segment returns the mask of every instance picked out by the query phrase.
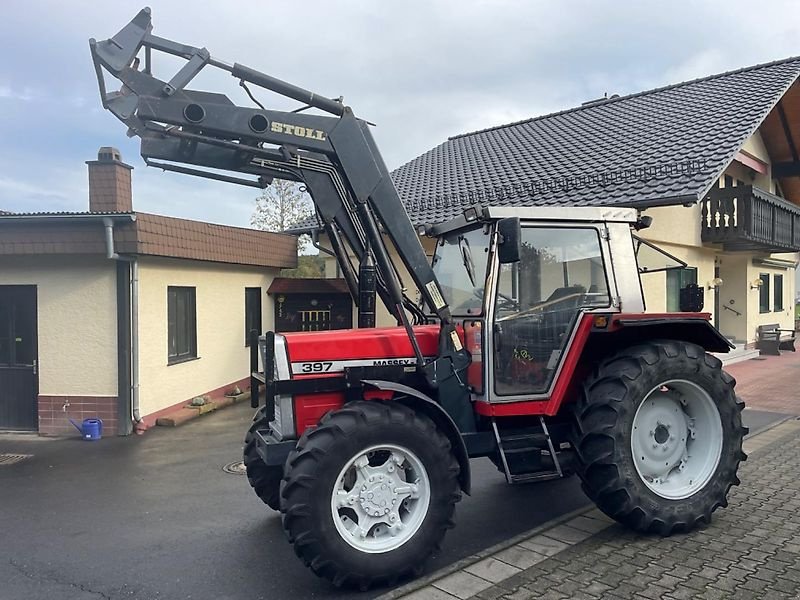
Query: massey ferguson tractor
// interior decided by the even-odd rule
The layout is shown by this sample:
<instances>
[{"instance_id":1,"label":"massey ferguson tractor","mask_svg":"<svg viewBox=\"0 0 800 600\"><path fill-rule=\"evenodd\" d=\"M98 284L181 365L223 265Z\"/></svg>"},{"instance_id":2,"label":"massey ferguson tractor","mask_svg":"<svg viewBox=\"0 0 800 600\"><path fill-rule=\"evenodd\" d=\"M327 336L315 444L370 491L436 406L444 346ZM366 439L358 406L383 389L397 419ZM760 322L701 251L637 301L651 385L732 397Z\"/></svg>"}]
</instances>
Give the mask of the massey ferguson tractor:
<instances>
[{"instance_id":1,"label":"massey ferguson tractor","mask_svg":"<svg viewBox=\"0 0 800 600\"><path fill-rule=\"evenodd\" d=\"M208 51L152 35L151 12L146 8L110 40L89 41L103 104L139 138L147 166L264 189L275 178L301 183L313 198L319 221L359 310L359 329L258 335L251 359L252 405L258 409L243 445L249 483L262 501L281 513L286 536L305 565L334 584L366 588L417 575L454 523L455 505L471 487L470 458L488 457L513 485L578 474L586 493L605 514L637 531L668 535L707 523L737 480L744 433L734 381L710 352L727 352L730 346L701 312L645 314L634 233L650 221L631 208L543 208L467 205L461 217L425 228L437 241L432 261L428 260L365 121L341 101L324 97L237 63L232 65L212 58ZM207 66L224 70L238 80L256 106L237 106L225 95L188 88L195 76ZM247 85L257 86L302 103L296 111L265 109ZM154 50L187 61L168 82L156 78L150 68ZM397 322L396 327L374 328L376 295ZM106 74L122 81L119 91L106 91ZM419 293L417 299L407 294L401 272Z\"/></svg>"}]
</instances>

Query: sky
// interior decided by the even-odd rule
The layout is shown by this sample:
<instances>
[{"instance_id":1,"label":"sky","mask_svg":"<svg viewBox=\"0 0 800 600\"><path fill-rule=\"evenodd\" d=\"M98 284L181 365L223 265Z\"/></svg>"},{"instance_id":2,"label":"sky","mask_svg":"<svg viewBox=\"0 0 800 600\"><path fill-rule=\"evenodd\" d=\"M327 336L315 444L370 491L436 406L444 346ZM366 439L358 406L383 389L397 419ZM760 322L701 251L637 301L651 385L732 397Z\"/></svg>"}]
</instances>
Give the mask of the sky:
<instances>
[{"instance_id":1,"label":"sky","mask_svg":"<svg viewBox=\"0 0 800 600\"><path fill-rule=\"evenodd\" d=\"M329 97L343 96L357 115L376 124L373 132L390 170L410 160L453 135L568 108L604 95L625 94L800 54L800 1L771 1L760 7L740 0L718 2L514 1L267 1L185 2L152 0L153 34L208 49L213 57L247 65ZM139 2L4 0L0 37L0 209L15 211L80 211L88 208L86 161L95 158L100 145L120 148L124 161L132 165L135 210L241 226L248 225L257 190L146 168L139 156L137 139L127 139L123 125L101 108L87 41L111 37L145 5ZM198 78L194 87L226 93L237 103L252 106L232 77L223 74ZM268 108L285 109L297 106L265 91L256 94ZM179 65L166 62L158 73L169 78Z\"/></svg>"}]
</instances>

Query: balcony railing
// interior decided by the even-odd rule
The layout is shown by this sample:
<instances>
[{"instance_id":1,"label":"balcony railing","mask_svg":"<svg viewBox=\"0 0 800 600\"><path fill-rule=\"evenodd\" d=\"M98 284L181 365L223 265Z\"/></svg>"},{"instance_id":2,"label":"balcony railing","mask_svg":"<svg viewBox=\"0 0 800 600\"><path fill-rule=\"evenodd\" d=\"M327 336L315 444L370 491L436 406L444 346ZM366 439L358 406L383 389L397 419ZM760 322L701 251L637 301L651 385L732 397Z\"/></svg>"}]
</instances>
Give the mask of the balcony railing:
<instances>
[{"instance_id":1,"label":"balcony railing","mask_svg":"<svg viewBox=\"0 0 800 600\"><path fill-rule=\"evenodd\" d=\"M712 190L702 203L701 216L701 238L704 243L722 244L724 250L734 251L741 250L754 250L768 252L793 252L800 251L800 207L774 195L752 186L739 186L727 188L717 188Z\"/></svg>"}]
</instances>

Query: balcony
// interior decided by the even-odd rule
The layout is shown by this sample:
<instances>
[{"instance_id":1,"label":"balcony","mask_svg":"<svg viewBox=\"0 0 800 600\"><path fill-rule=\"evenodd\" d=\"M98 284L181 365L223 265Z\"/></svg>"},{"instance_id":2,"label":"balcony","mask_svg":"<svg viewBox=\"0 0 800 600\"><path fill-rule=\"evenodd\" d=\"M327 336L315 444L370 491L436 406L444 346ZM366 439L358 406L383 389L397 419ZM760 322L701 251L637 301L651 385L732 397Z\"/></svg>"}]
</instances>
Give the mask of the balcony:
<instances>
[{"instance_id":1,"label":"balcony","mask_svg":"<svg viewBox=\"0 0 800 600\"><path fill-rule=\"evenodd\" d=\"M713 189L701 203L701 238L704 243L719 244L727 251L794 252L800 251L800 207L774 195L752 186L740 186L736 187Z\"/></svg>"}]
</instances>

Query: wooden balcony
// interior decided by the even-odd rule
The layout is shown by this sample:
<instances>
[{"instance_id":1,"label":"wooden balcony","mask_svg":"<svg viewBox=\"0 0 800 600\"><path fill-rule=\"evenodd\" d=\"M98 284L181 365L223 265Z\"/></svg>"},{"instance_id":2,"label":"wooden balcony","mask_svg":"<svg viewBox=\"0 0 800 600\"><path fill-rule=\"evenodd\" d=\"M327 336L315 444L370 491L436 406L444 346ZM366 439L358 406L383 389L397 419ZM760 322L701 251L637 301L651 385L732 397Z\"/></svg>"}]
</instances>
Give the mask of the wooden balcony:
<instances>
[{"instance_id":1,"label":"wooden balcony","mask_svg":"<svg viewBox=\"0 0 800 600\"><path fill-rule=\"evenodd\" d=\"M701 238L704 243L713 244L721 244L725 251L800 252L800 207L774 195L752 186L739 186L737 187L713 189L701 204Z\"/></svg>"}]
</instances>

